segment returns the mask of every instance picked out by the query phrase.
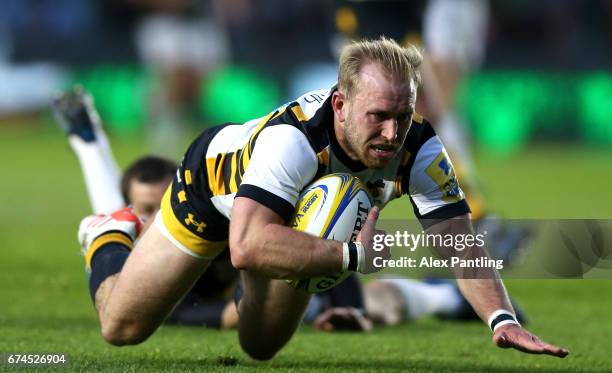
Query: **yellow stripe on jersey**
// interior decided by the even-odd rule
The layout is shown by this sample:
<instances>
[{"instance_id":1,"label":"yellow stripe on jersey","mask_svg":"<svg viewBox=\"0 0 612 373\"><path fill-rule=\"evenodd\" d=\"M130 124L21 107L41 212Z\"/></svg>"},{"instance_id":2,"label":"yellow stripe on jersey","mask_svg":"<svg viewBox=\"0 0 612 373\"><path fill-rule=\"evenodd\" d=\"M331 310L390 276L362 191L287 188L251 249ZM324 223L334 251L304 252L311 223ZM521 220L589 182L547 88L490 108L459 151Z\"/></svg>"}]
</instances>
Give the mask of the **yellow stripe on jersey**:
<instances>
[{"instance_id":1,"label":"yellow stripe on jersey","mask_svg":"<svg viewBox=\"0 0 612 373\"><path fill-rule=\"evenodd\" d=\"M220 153L214 158L206 158L206 167L209 187L213 196L233 193L237 191L236 172L238 165L238 157L237 153Z\"/></svg>"},{"instance_id":2,"label":"yellow stripe on jersey","mask_svg":"<svg viewBox=\"0 0 612 373\"><path fill-rule=\"evenodd\" d=\"M220 153L222 154L218 154L216 158L206 158L206 165L208 180L209 187L213 195L220 195L224 194L225 189L223 184L222 169L223 161L226 155L225 153Z\"/></svg>"},{"instance_id":3,"label":"yellow stripe on jersey","mask_svg":"<svg viewBox=\"0 0 612 373\"><path fill-rule=\"evenodd\" d=\"M255 143L255 140L259 134L264 128L269 121L274 118L281 114L278 112L273 112L264 118L257 126L250 137L245 147L249 152L244 152L247 157L247 165L253 151Z\"/></svg>"},{"instance_id":4,"label":"yellow stripe on jersey","mask_svg":"<svg viewBox=\"0 0 612 373\"><path fill-rule=\"evenodd\" d=\"M192 183L192 178L191 171L186 169L184 173L185 179L186 186L187 185L191 185Z\"/></svg>"},{"instance_id":5,"label":"yellow stripe on jersey","mask_svg":"<svg viewBox=\"0 0 612 373\"><path fill-rule=\"evenodd\" d=\"M404 175L398 175L395 180L394 185L395 196L398 198L403 194L402 186L403 176Z\"/></svg>"},{"instance_id":6,"label":"yellow stripe on jersey","mask_svg":"<svg viewBox=\"0 0 612 373\"><path fill-rule=\"evenodd\" d=\"M327 166L329 163L329 147L327 147L318 153L317 154L318 163Z\"/></svg>"},{"instance_id":7,"label":"yellow stripe on jersey","mask_svg":"<svg viewBox=\"0 0 612 373\"><path fill-rule=\"evenodd\" d=\"M238 188L237 179L236 181L236 176L238 172L238 164L239 160L238 157L238 153L233 153L231 156L230 168L229 173L230 177L229 182L229 186L230 194L233 193L237 192ZM228 169L223 172L228 172Z\"/></svg>"},{"instance_id":8,"label":"yellow stripe on jersey","mask_svg":"<svg viewBox=\"0 0 612 373\"><path fill-rule=\"evenodd\" d=\"M91 261L95 253L104 245L108 243L119 243L125 245L130 251L133 247L133 242L125 235L121 233L114 232L112 233L104 234L96 238L92 243L87 251L85 259L87 268L91 271Z\"/></svg>"},{"instance_id":9,"label":"yellow stripe on jersey","mask_svg":"<svg viewBox=\"0 0 612 373\"><path fill-rule=\"evenodd\" d=\"M412 122L415 123L419 124L423 124L423 122L424 118L419 113L415 112L414 114L413 112Z\"/></svg>"},{"instance_id":10,"label":"yellow stripe on jersey","mask_svg":"<svg viewBox=\"0 0 612 373\"><path fill-rule=\"evenodd\" d=\"M216 181L215 180L214 167L216 162L216 158L206 158L205 160L208 179L208 184L212 194L217 195Z\"/></svg>"},{"instance_id":11,"label":"yellow stripe on jersey","mask_svg":"<svg viewBox=\"0 0 612 373\"><path fill-rule=\"evenodd\" d=\"M270 121L285 112L286 108L281 110L272 112L262 119L256 127L243 148L231 153L223 153L217 154L215 158L206 158L206 167L208 178L208 184L213 196L229 194L237 192L239 186L243 175L250 161L251 156L254 149L256 138Z\"/></svg>"},{"instance_id":12,"label":"yellow stripe on jersey","mask_svg":"<svg viewBox=\"0 0 612 373\"><path fill-rule=\"evenodd\" d=\"M185 202L187 200L186 193L184 190L182 190L178 192L177 196L180 203Z\"/></svg>"},{"instance_id":13,"label":"yellow stripe on jersey","mask_svg":"<svg viewBox=\"0 0 612 373\"><path fill-rule=\"evenodd\" d=\"M259 123L251 135L247 143L244 147L233 154L234 158L231 163L230 186L230 193L237 192L240 182L249 163L255 144L255 140L268 123L273 119L285 112L286 108L281 109L283 110L276 111L269 114Z\"/></svg>"},{"instance_id":14,"label":"yellow stripe on jersey","mask_svg":"<svg viewBox=\"0 0 612 373\"><path fill-rule=\"evenodd\" d=\"M218 194L225 194L225 188L223 174L223 169L225 162L225 160L228 154L226 153L222 153L217 155L214 172L217 184L216 189L217 187Z\"/></svg>"},{"instance_id":15,"label":"yellow stripe on jersey","mask_svg":"<svg viewBox=\"0 0 612 373\"><path fill-rule=\"evenodd\" d=\"M404 149L403 148L403 152L400 164L401 166L405 166L407 165L409 160L410 160L411 154L411 152L407 151Z\"/></svg>"},{"instance_id":16,"label":"yellow stripe on jersey","mask_svg":"<svg viewBox=\"0 0 612 373\"><path fill-rule=\"evenodd\" d=\"M293 105L295 106L291 106L291 110L297 119L302 122L308 121L311 118L308 118L299 105Z\"/></svg>"},{"instance_id":17,"label":"yellow stripe on jersey","mask_svg":"<svg viewBox=\"0 0 612 373\"><path fill-rule=\"evenodd\" d=\"M248 153L244 147L243 149L238 152L240 155L239 164L240 162L240 176L242 177L250 161L250 155L245 153Z\"/></svg>"},{"instance_id":18,"label":"yellow stripe on jersey","mask_svg":"<svg viewBox=\"0 0 612 373\"><path fill-rule=\"evenodd\" d=\"M227 240L223 241L210 241L198 236L185 227L178 219L175 215L171 203L171 194L172 184L164 194L161 204L161 213L163 224L172 237L187 249L202 257L211 258L217 255L227 247ZM198 228L197 230L203 232L206 225L205 223L196 221L192 213L186 220L186 224L192 224Z\"/></svg>"}]
</instances>

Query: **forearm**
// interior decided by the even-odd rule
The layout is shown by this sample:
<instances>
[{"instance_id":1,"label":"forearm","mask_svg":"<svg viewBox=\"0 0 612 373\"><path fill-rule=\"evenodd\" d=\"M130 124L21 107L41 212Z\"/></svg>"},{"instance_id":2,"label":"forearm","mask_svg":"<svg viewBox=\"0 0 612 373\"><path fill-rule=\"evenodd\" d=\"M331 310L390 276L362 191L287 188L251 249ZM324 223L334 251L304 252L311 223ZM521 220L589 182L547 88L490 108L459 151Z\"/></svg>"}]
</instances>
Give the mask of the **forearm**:
<instances>
[{"instance_id":1,"label":"forearm","mask_svg":"<svg viewBox=\"0 0 612 373\"><path fill-rule=\"evenodd\" d=\"M497 271L493 268L482 267L475 270L469 269L453 268L453 272L457 280L461 292L482 320L487 322L495 311L501 309L514 313L503 283ZM566 349L542 342L539 338L517 325L515 320L506 319L500 322L499 316L491 323L497 326L493 328L493 342L498 346L504 348L511 347L523 352L538 354L547 354L564 358L570 352ZM447 234L455 235L460 234L474 234L470 221L469 214L457 218L445 220L436 224L428 230L428 233ZM462 259L479 258L483 256L488 256L484 247L472 246L461 250L456 250L456 247L446 248L437 247L436 250L445 258L458 257Z\"/></svg>"},{"instance_id":2,"label":"forearm","mask_svg":"<svg viewBox=\"0 0 612 373\"><path fill-rule=\"evenodd\" d=\"M246 269L261 273L272 278L285 279L299 279L338 272L342 270L343 256L342 242L331 240L324 240L279 224L267 224L249 236L249 241L241 244L249 247L241 249L245 257L238 259ZM234 253L231 253L234 261Z\"/></svg>"},{"instance_id":3,"label":"forearm","mask_svg":"<svg viewBox=\"0 0 612 373\"><path fill-rule=\"evenodd\" d=\"M470 304L481 319L486 323L493 312L499 309L503 309L514 312L502 280L499 278L494 279L456 279L462 294Z\"/></svg>"},{"instance_id":4,"label":"forearm","mask_svg":"<svg viewBox=\"0 0 612 373\"><path fill-rule=\"evenodd\" d=\"M450 269L457 280L461 292L482 320L486 322L491 314L496 310L501 309L513 311L512 307L502 280L498 272L495 268L484 266L473 268L464 268L460 266L454 266ZM431 228L428 233L459 235L474 235L469 218L465 217L456 219L449 219ZM489 256L487 250L483 247L474 245L458 251L454 248L435 248L439 255L445 259L457 258L461 261L470 261Z\"/></svg>"},{"instance_id":5,"label":"forearm","mask_svg":"<svg viewBox=\"0 0 612 373\"><path fill-rule=\"evenodd\" d=\"M498 309L503 309L514 312L513 311L508 295L503 282L497 270L494 268L483 266L479 268L455 268L453 271L457 280L459 288L464 296L472 306L474 310L483 321L487 322L491 314ZM455 256L463 260L476 260L483 257L490 258L487 250L483 247L474 246L463 251L455 254Z\"/></svg>"}]
</instances>

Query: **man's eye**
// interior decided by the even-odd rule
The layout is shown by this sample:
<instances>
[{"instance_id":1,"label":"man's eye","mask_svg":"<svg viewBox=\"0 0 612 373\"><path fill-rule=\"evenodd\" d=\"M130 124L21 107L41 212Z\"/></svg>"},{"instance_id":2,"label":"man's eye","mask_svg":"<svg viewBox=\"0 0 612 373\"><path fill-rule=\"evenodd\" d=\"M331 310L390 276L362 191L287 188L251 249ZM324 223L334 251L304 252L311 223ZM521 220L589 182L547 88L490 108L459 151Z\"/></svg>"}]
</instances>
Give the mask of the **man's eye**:
<instances>
[{"instance_id":1,"label":"man's eye","mask_svg":"<svg viewBox=\"0 0 612 373\"><path fill-rule=\"evenodd\" d=\"M384 114L382 113L372 113L371 116L372 116L374 120L379 121L383 121L385 118Z\"/></svg>"},{"instance_id":2,"label":"man's eye","mask_svg":"<svg viewBox=\"0 0 612 373\"><path fill-rule=\"evenodd\" d=\"M400 123L407 123L410 119L412 115L411 113L404 113L406 114L402 114L398 115L397 120Z\"/></svg>"}]
</instances>

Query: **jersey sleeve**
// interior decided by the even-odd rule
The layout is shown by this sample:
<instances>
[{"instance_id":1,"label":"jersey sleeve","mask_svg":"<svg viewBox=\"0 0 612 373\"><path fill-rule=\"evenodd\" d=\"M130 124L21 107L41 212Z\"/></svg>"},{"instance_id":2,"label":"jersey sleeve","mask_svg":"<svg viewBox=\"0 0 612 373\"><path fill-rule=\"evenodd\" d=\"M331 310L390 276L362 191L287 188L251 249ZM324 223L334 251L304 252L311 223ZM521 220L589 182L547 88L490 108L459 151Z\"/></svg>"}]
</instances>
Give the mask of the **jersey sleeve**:
<instances>
[{"instance_id":1,"label":"jersey sleeve","mask_svg":"<svg viewBox=\"0 0 612 373\"><path fill-rule=\"evenodd\" d=\"M242 182L237 191L236 197L247 197L271 209L281 216L286 222L292 216L300 191L314 178L318 165L317 158L305 135L298 129L290 125L275 125L266 128L259 134L249 163L245 170Z\"/></svg>"},{"instance_id":2,"label":"jersey sleeve","mask_svg":"<svg viewBox=\"0 0 612 373\"><path fill-rule=\"evenodd\" d=\"M418 151L410 171L408 193L416 215L424 227L428 227L436 221L452 218L470 212L463 192L460 187L449 157L438 136L434 135L423 144Z\"/></svg>"}]
</instances>

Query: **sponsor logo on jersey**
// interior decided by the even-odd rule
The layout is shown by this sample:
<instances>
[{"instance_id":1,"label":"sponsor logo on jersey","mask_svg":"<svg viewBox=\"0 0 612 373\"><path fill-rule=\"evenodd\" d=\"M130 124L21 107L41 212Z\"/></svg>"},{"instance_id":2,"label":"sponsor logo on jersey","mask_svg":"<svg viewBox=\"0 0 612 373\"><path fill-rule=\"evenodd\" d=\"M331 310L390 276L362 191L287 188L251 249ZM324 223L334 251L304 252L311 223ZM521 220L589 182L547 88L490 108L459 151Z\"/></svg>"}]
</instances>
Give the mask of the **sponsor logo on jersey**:
<instances>
[{"instance_id":1,"label":"sponsor logo on jersey","mask_svg":"<svg viewBox=\"0 0 612 373\"><path fill-rule=\"evenodd\" d=\"M442 151L426 169L427 174L436 182L442 194L442 200L449 202L455 202L461 200L461 195L459 185L452 165L445 151Z\"/></svg>"}]
</instances>

